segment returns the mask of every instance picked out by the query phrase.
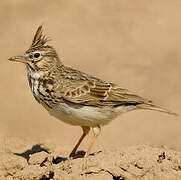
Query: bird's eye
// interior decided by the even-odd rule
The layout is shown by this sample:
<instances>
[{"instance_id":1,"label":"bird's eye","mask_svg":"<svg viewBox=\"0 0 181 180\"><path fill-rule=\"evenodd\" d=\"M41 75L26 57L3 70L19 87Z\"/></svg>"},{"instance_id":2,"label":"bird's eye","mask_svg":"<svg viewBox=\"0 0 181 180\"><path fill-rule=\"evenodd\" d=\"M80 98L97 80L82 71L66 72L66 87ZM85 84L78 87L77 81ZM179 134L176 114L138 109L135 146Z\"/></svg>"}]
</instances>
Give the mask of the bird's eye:
<instances>
[{"instance_id":1,"label":"bird's eye","mask_svg":"<svg viewBox=\"0 0 181 180\"><path fill-rule=\"evenodd\" d=\"M33 55L29 55L29 58L32 59L33 57Z\"/></svg>"},{"instance_id":2,"label":"bird's eye","mask_svg":"<svg viewBox=\"0 0 181 180\"><path fill-rule=\"evenodd\" d=\"M36 58L38 58L40 55L40 53L35 53L34 56Z\"/></svg>"}]
</instances>

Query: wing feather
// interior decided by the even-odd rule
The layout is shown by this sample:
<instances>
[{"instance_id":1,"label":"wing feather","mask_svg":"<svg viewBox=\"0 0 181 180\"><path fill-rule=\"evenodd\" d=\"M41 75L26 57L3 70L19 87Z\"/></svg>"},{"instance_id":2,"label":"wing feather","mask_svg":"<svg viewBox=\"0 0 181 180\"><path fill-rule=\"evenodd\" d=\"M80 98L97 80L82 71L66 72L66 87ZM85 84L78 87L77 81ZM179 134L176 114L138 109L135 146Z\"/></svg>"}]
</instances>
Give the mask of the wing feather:
<instances>
[{"instance_id":1,"label":"wing feather","mask_svg":"<svg viewBox=\"0 0 181 180\"><path fill-rule=\"evenodd\" d=\"M151 103L151 101L141 97L135 94L112 83L109 83L93 77L79 71L76 71L68 67L64 67L66 68L64 71L64 76L60 77L60 81L63 83L59 83L59 87L56 90L62 98L70 102L75 103L87 105L101 106L110 105L114 106L127 104L132 103L132 104L147 103Z\"/></svg>"}]
</instances>

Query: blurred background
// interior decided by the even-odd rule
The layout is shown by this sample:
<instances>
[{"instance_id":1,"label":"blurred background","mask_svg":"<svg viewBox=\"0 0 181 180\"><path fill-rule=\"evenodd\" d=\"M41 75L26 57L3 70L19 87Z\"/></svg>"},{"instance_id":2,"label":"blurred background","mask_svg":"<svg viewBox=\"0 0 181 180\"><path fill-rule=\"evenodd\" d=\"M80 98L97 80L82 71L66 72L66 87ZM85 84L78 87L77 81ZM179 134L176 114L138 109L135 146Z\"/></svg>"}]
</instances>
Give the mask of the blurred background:
<instances>
[{"instance_id":1,"label":"blurred background","mask_svg":"<svg viewBox=\"0 0 181 180\"><path fill-rule=\"evenodd\" d=\"M52 38L50 45L54 46L64 64L98 77L105 80L113 82L142 96L152 99L156 103L165 107L181 115L181 85L180 81L181 75L181 24L180 20L181 14L181 1L157 0L146 1L142 0L132 1L134 0L109 0L105 1L95 0L53 0L26 1L22 0L7 1L0 1L0 34L1 38L0 43L1 54L0 69L0 137L25 137L53 143L71 150L72 147L82 133L81 128L68 125L50 116L46 110L34 100L28 84L25 65L11 62L7 60L10 56L19 55L25 52L29 47L32 41L33 36L38 26L43 23L46 34ZM155 145L165 145L174 149L181 150L181 116L176 117L166 114L152 111L140 110L124 114L108 125L102 128L102 132L96 143L94 150L98 150L109 147L119 147L127 145L133 145L143 143L149 143ZM92 134L91 133L79 148L86 150Z\"/></svg>"}]
</instances>

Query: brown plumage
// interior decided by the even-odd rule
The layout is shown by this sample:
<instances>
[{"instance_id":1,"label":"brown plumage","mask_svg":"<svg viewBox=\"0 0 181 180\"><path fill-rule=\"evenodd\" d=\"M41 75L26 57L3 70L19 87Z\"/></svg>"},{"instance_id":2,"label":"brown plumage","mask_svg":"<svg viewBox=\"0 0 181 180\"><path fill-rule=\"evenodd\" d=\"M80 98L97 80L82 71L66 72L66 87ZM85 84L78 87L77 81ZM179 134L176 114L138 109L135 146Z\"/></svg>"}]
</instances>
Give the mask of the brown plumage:
<instances>
[{"instance_id":1,"label":"brown plumage","mask_svg":"<svg viewBox=\"0 0 181 180\"><path fill-rule=\"evenodd\" d=\"M97 136L100 134L100 126L107 124L112 120L122 113L132 110L141 109L146 109L159 111L175 115L176 114L166 109L156 105L150 100L137 95L115 84L104 81L77 70L71 68L63 65L54 48L46 44L50 39L43 35L42 24L37 30L30 47L23 56L15 56L10 58L9 60L22 62L26 64L29 83L33 94L36 100L46 108L50 114L63 121L69 124L81 126L83 130L83 134L69 156L73 156L84 137L88 134L91 127L93 129L94 135L90 146L87 152L87 156L89 154Z\"/></svg>"}]
</instances>

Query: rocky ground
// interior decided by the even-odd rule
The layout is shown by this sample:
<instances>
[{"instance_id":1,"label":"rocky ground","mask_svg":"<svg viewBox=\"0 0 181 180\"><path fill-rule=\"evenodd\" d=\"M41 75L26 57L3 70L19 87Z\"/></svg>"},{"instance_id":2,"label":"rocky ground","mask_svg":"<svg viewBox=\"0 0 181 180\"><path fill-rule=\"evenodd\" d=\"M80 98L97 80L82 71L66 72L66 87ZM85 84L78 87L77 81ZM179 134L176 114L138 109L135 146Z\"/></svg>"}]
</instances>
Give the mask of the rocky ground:
<instances>
[{"instance_id":1,"label":"rocky ground","mask_svg":"<svg viewBox=\"0 0 181 180\"><path fill-rule=\"evenodd\" d=\"M1 139L0 178L2 180L53 180L93 180L93 179L100 180L172 180L181 180L181 153L164 147L154 147L150 145L141 145L126 147L119 149L113 149L101 150L90 155L89 157L83 158L85 151L79 151L76 155L74 159L67 159L68 151L61 147L58 147L54 144L46 144L29 140L27 139L9 137L7 138Z\"/></svg>"}]
</instances>

